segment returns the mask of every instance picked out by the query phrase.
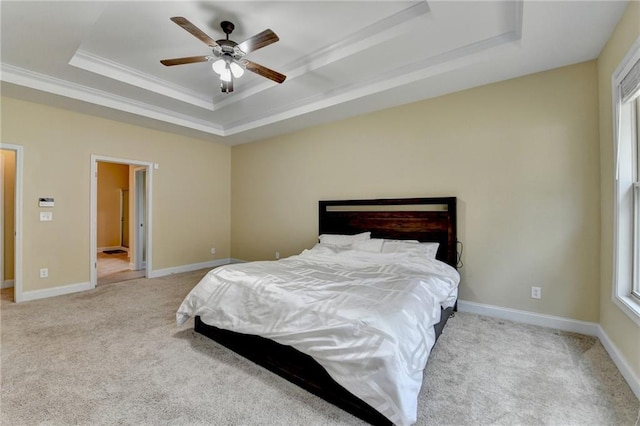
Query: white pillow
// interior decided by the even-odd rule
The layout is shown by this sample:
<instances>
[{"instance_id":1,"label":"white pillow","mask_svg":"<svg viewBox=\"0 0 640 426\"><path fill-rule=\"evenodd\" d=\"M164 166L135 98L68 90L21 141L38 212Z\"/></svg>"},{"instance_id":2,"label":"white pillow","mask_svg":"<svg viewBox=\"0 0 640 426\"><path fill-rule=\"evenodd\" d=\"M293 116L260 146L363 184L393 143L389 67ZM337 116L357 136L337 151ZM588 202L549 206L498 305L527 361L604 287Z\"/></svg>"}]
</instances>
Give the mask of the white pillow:
<instances>
[{"instance_id":1,"label":"white pillow","mask_svg":"<svg viewBox=\"0 0 640 426\"><path fill-rule=\"evenodd\" d=\"M409 253L410 255L414 255L424 257L431 259L435 259L439 245L439 243L434 243L430 242L426 243L421 243L414 240L385 240L382 249L382 253Z\"/></svg>"},{"instance_id":2,"label":"white pillow","mask_svg":"<svg viewBox=\"0 0 640 426\"><path fill-rule=\"evenodd\" d=\"M383 244L382 251L384 253L392 253L401 252L406 249L406 244L419 244L419 241L415 240L397 240L385 239Z\"/></svg>"},{"instance_id":3,"label":"white pillow","mask_svg":"<svg viewBox=\"0 0 640 426\"><path fill-rule=\"evenodd\" d=\"M370 252L381 252L383 247L384 239L368 239L370 240L355 241L352 245L352 249L354 250Z\"/></svg>"},{"instance_id":4,"label":"white pillow","mask_svg":"<svg viewBox=\"0 0 640 426\"><path fill-rule=\"evenodd\" d=\"M318 243L310 249L305 251L328 255L333 254L337 254L351 249L351 246L340 246Z\"/></svg>"},{"instance_id":5,"label":"white pillow","mask_svg":"<svg viewBox=\"0 0 640 426\"><path fill-rule=\"evenodd\" d=\"M331 234L323 234L319 236L320 243L325 244L340 246L350 246L356 241L360 241L369 240L371 233L369 232L365 232L353 235Z\"/></svg>"}]
</instances>

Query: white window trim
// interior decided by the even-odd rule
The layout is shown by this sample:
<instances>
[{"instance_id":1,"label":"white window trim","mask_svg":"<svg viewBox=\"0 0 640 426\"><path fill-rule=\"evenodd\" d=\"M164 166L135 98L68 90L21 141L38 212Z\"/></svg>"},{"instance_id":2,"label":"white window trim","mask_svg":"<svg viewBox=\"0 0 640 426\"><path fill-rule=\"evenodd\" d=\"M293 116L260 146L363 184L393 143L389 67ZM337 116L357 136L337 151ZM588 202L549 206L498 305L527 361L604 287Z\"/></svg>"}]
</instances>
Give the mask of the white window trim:
<instances>
[{"instance_id":1,"label":"white window trim","mask_svg":"<svg viewBox=\"0 0 640 426\"><path fill-rule=\"evenodd\" d=\"M634 237L634 245L633 249L634 253L633 272L633 282L631 292L631 297L638 303L640 303L640 263L639 259L640 247L640 97L633 101L635 105L635 133L633 136L635 140L633 156L634 156L634 162L633 166L635 175L632 189L633 193L634 213L633 233Z\"/></svg>"},{"instance_id":2,"label":"white window trim","mask_svg":"<svg viewBox=\"0 0 640 426\"><path fill-rule=\"evenodd\" d=\"M628 206L622 206L629 201L624 199L620 181L619 167L621 146L620 147L621 97L619 86L622 80L629 72L631 68L640 58L640 36L632 46L612 76L614 159L614 204L613 208L614 218L613 271L613 292L612 301L640 327L640 301L632 295L632 281L633 271L623 272L621 266L628 266L629 259L622 258L625 254L620 247L630 247L633 243L633 229L626 233L628 226L620 217L629 211Z\"/></svg>"}]
</instances>

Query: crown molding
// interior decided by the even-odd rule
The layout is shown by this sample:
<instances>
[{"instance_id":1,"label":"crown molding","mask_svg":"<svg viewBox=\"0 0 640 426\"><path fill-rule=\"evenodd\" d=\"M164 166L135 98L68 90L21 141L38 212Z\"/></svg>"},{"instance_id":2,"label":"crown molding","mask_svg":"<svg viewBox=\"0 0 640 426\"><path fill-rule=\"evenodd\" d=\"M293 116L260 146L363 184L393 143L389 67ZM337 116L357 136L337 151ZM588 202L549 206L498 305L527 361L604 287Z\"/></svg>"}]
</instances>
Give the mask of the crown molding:
<instances>
[{"instance_id":1,"label":"crown molding","mask_svg":"<svg viewBox=\"0 0 640 426\"><path fill-rule=\"evenodd\" d=\"M262 114L222 125L217 125L207 120L197 119L181 113L50 76L6 64L0 62L0 80L42 91L102 106L219 136L230 136L323 109L429 78L450 71L471 65L487 57L487 53L496 54L502 49L517 48L522 35L523 1L513 2L513 9L508 17L509 23L507 32L405 65L367 80L363 80L293 102L276 109L270 109ZM428 4L425 0L366 27L354 33L349 37L293 62L288 68L288 78L295 78L310 71L330 64L361 50L368 49L397 36L399 32L408 31L411 25L426 24L417 18L431 12ZM69 63L70 65L185 102L212 112L273 87L271 82L266 81L239 91L231 98L227 96L223 102L210 101L198 94L184 88L105 59L79 49Z\"/></svg>"},{"instance_id":2,"label":"crown molding","mask_svg":"<svg viewBox=\"0 0 640 426\"><path fill-rule=\"evenodd\" d=\"M346 85L327 92L303 99L278 110L272 109L269 114L259 117L253 116L251 120L240 120L225 127L225 135L232 135L322 109L408 84L440 74L467 66L486 58L486 52L506 48L515 48L516 43L520 40L520 34L516 29L506 33L464 46L408 65L404 65L399 69L389 71L376 78L350 85Z\"/></svg>"},{"instance_id":3,"label":"crown molding","mask_svg":"<svg viewBox=\"0 0 640 426\"><path fill-rule=\"evenodd\" d=\"M236 89L233 97L219 94L212 100L182 86L177 85L115 62L82 49L78 49L68 63L72 66L183 102L211 111L215 111L248 98L274 86L272 82L263 81L244 88ZM370 48L409 30L407 23L418 17L428 13L430 9L427 2L423 1L394 14L364 28L337 42L311 54L296 60L283 68L289 81L304 74L342 59L360 51Z\"/></svg>"},{"instance_id":4,"label":"crown molding","mask_svg":"<svg viewBox=\"0 0 640 426\"><path fill-rule=\"evenodd\" d=\"M233 135L302 115L318 110L408 84L469 65L484 58L481 54L504 48L515 48L522 37L523 9L523 0L517 0L512 3L513 7L511 15L507 18L511 21L510 30L501 34L454 49L401 67L381 75L376 78L336 88L334 90L303 99L276 110L272 109L262 116L253 116L251 120L240 120L225 126L225 135ZM333 62L324 62L330 58L341 59L348 55L348 49L360 43L359 50L373 46L396 36L399 25L431 11L426 1L417 4L367 27L356 33L351 37L328 47L317 54L313 60L306 64L295 64L293 73L294 77L298 67L306 72Z\"/></svg>"},{"instance_id":5,"label":"crown molding","mask_svg":"<svg viewBox=\"0 0 640 426\"><path fill-rule=\"evenodd\" d=\"M53 94L94 104L177 125L224 137L224 129L202 120L198 120L188 116L116 95L78 84L3 63L0 63L0 80L10 83Z\"/></svg>"},{"instance_id":6,"label":"crown molding","mask_svg":"<svg viewBox=\"0 0 640 426\"><path fill-rule=\"evenodd\" d=\"M213 111L218 108L215 108L212 100L205 97L186 88L155 77L99 56L79 48L69 62L69 65L109 78L153 92L183 102L208 110Z\"/></svg>"},{"instance_id":7,"label":"crown molding","mask_svg":"<svg viewBox=\"0 0 640 426\"><path fill-rule=\"evenodd\" d=\"M426 1L422 1L365 27L334 43L290 63L282 68L282 72L286 73L288 82L305 74L338 61L356 53L373 47L396 37L402 33L410 31L411 27L408 23L430 12L430 7ZM214 99L215 105L220 108L233 104L275 86L267 80L250 86L243 88L231 97L219 93Z\"/></svg>"}]
</instances>

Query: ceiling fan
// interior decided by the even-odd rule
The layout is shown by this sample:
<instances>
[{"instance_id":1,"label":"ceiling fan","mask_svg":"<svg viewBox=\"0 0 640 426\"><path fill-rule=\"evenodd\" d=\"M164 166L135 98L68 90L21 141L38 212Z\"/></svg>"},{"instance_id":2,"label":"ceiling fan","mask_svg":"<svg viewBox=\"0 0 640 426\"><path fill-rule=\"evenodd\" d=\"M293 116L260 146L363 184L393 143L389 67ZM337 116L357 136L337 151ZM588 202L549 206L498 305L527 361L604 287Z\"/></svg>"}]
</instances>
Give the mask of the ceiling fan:
<instances>
[{"instance_id":1,"label":"ceiling fan","mask_svg":"<svg viewBox=\"0 0 640 426\"><path fill-rule=\"evenodd\" d=\"M161 60L162 65L168 66L211 61L213 70L220 76L222 93L228 93L233 92L233 80L242 76L245 69L269 79L279 84L285 81L286 76L278 72L243 58L246 54L269 45L279 40L278 36L269 28L239 44L228 38L235 28L234 24L228 21L221 22L221 28L226 35L226 39L214 40L198 28L184 17L171 17L172 21L212 48L212 55L187 57Z\"/></svg>"}]
</instances>

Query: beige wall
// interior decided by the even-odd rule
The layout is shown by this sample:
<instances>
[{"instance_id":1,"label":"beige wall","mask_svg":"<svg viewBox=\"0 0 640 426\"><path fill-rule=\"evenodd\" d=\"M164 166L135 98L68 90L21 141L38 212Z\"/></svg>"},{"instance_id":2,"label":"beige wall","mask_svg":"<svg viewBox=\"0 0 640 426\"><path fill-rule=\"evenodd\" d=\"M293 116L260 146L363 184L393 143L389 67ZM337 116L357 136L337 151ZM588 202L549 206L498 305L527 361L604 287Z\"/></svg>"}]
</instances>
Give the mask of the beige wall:
<instances>
[{"instance_id":1,"label":"beige wall","mask_svg":"<svg viewBox=\"0 0 640 426\"><path fill-rule=\"evenodd\" d=\"M464 300L594 322L599 321L599 166L597 64L592 61L329 124L251 144L237 146L232 149L232 256L243 260L273 259L275 250L288 256L314 244L317 237L317 201L327 199L427 196L457 196L459 201L459 238L464 244L464 251L460 297ZM530 299L530 286L542 287L542 300Z\"/></svg>"},{"instance_id":2,"label":"beige wall","mask_svg":"<svg viewBox=\"0 0 640 426\"><path fill-rule=\"evenodd\" d=\"M640 377L640 328L612 302L613 250L613 208L614 202L613 141L613 132L611 80L613 73L634 42L640 37L640 2L632 1L600 56L598 60L600 113L599 118L600 122L601 212L601 243L600 308L601 312L600 321L601 325L638 377Z\"/></svg>"},{"instance_id":3,"label":"beige wall","mask_svg":"<svg viewBox=\"0 0 640 426\"><path fill-rule=\"evenodd\" d=\"M98 162L97 199L97 248L121 246L121 191L129 189L129 166L125 164L120 164L104 162ZM130 214L127 210L126 215Z\"/></svg>"},{"instance_id":4,"label":"beige wall","mask_svg":"<svg viewBox=\"0 0 640 426\"><path fill-rule=\"evenodd\" d=\"M152 170L153 190L152 266L154 270L230 257L230 148L217 143L184 137L19 100L2 97L1 141L24 146L23 267L23 290L27 291L87 282L90 278L90 179L91 155L158 163L160 169ZM37 200L41 196L55 197L54 222L39 222ZM38 270L44 267L49 267L49 279L39 279ZM210 255L210 248L216 246L216 256Z\"/></svg>"},{"instance_id":5,"label":"beige wall","mask_svg":"<svg viewBox=\"0 0 640 426\"><path fill-rule=\"evenodd\" d=\"M3 280L14 280L14 259L15 249L14 245L15 207L15 162L16 160L15 151L11 150L0 150L1 157L3 186L3 219L4 223L3 236L4 240L3 253L4 258L3 269L3 273L4 277L0 277Z\"/></svg>"}]
</instances>

